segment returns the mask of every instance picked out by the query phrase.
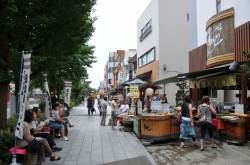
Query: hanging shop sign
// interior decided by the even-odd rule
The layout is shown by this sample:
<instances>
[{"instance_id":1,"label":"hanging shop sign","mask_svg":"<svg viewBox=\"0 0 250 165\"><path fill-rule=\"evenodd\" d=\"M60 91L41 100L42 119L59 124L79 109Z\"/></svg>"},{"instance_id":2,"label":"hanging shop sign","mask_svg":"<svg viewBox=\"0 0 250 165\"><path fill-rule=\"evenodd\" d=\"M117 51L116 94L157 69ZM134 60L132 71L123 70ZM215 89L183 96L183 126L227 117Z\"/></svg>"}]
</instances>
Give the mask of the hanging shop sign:
<instances>
[{"instance_id":1,"label":"hanging shop sign","mask_svg":"<svg viewBox=\"0 0 250 165\"><path fill-rule=\"evenodd\" d=\"M130 94L132 97L133 98L139 98L139 94L138 85L130 85Z\"/></svg>"},{"instance_id":2,"label":"hanging shop sign","mask_svg":"<svg viewBox=\"0 0 250 165\"><path fill-rule=\"evenodd\" d=\"M226 75L228 76L223 76L206 79L200 80L190 80L189 87L192 88L212 88L224 89L224 87L236 87L236 76L234 75ZM238 89L238 86L237 88L234 89ZM229 88L231 89L233 88Z\"/></svg>"},{"instance_id":3,"label":"hanging shop sign","mask_svg":"<svg viewBox=\"0 0 250 165\"><path fill-rule=\"evenodd\" d=\"M215 65L227 63L232 62L234 59L234 10L235 9L232 8L225 10L215 15L209 19L206 26L207 38L207 67L209 67Z\"/></svg>"}]
</instances>

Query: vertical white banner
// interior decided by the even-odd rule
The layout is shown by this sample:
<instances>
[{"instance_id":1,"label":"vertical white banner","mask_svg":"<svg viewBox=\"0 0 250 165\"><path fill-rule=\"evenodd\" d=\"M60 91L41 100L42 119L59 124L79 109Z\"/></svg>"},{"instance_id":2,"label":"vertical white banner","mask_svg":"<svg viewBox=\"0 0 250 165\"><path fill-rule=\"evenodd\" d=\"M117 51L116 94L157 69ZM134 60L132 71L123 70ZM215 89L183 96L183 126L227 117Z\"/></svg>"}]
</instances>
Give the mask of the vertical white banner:
<instances>
[{"instance_id":1,"label":"vertical white banner","mask_svg":"<svg viewBox=\"0 0 250 165\"><path fill-rule=\"evenodd\" d=\"M22 79L21 86L19 92L20 101L19 112L19 117L15 133L15 137L16 136L21 139L23 138L23 126L25 111L26 104L28 92L29 87L30 75L30 62L31 54L27 54L23 56L23 68Z\"/></svg>"},{"instance_id":2,"label":"vertical white banner","mask_svg":"<svg viewBox=\"0 0 250 165\"><path fill-rule=\"evenodd\" d=\"M70 81L64 81L64 103L68 104L69 107L70 105L70 100L71 94L72 82Z\"/></svg>"},{"instance_id":3,"label":"vertical white banner","mask_svg":"<svg viewBox=\"0 0 250 165\"><path fill-rule=\"evenodd\" d=\"M52 107L50 94L48 86L47 78L47 74L42 75L44 76L44 81L45 97L45 117L49 120L53 119L52 118Z\"/></svg>"}]
</instances>

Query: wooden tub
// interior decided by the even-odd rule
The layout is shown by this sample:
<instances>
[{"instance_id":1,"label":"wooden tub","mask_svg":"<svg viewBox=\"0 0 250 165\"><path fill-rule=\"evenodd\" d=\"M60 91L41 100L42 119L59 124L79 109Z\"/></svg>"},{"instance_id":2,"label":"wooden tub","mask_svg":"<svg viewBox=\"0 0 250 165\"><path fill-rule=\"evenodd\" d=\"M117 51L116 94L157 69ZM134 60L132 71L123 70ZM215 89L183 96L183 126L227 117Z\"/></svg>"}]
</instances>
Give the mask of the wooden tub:
<instances>
[{"instance_id":1,"label":"wooden tub","mask_svg":"<svg viewBox=\"0 0 250 165\"><path fill-rule=\"evenodd\" d=\"M170 123L170 138L173 139L179 139L180 135L180 123L176 121L176 116L171 116Z\"/></svg>"},{"instance_id":2,"label":"wooden tub","mask_svg":"<svg viewBox=\"0 0 250 165\"><path fill-rule=\"evenodd\" d=\"M170 116L168 115L150 116L146 116L142 115L141 118L141 138L147 140L157 141L161 141L165 140L170 139Z\"/></svg>"}]
</instances>

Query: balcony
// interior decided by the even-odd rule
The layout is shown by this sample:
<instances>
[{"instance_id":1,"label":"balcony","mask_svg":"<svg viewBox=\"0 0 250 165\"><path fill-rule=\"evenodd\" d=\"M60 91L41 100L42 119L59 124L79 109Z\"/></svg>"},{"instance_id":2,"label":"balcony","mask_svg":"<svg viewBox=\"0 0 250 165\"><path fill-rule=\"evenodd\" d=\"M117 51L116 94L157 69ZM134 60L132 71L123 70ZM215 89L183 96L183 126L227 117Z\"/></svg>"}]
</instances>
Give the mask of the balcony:
<instances>
[{"instance_id":1,"label":"balcony","mask_svg":"<svg viewBox=\"0 0 250 165\"><path fill-rule=\"evenodd\" d=\"M146 38L148 34L150 34L152 30L152 26L148 26L150 27L139 37L140 42L142 42L144 38Z\"/></svg>"}]
</instances>

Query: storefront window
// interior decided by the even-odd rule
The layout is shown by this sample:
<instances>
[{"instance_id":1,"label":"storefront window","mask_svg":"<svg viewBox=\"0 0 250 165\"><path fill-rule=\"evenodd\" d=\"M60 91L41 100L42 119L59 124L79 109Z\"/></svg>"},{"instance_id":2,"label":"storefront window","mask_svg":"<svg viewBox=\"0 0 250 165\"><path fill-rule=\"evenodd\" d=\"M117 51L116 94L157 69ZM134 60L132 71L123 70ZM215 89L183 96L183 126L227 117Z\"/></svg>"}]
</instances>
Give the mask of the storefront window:
<instances>
[{"instance_id":1,"label":"storefront window","mask_svg":"<svg viewBox=\"0 0 250 165\"><path fill-rule=\"evenodd\" d=\"M217 90L211 90L210 93L210 98L217 98Z\"/></svg>"}]
</instances>

